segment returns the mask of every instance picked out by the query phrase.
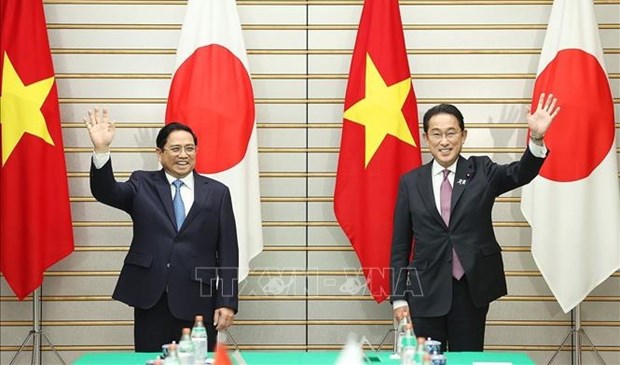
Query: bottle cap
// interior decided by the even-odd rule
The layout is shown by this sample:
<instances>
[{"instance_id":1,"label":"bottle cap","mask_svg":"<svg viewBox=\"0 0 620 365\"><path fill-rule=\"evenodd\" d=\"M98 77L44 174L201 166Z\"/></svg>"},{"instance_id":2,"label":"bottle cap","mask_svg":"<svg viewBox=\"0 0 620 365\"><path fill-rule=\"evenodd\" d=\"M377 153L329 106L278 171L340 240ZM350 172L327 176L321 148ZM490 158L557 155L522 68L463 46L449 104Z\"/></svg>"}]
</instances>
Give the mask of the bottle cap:
<instances>
[{"instance_id":1,"label":"bottle cap","mask_svg":"<svg viewBox=\"0 0 620 365\"><path fill-rule=\"evenodd\" d=\"M189 335L191 333L191 329L189 328L183 328L182 330L182 334L185 335Z\"/></svg>"},{"instance_id":2,"label":"bottle cap","mask_svg":"<svg viewBox=\"0 0 620 365\"><path fill-rule=\"evenodd\" d=\"M195 317L195 321L198 322L202 322L203 320L203 316L201 315L196 315Z\"/></svg>"}]
</instances>

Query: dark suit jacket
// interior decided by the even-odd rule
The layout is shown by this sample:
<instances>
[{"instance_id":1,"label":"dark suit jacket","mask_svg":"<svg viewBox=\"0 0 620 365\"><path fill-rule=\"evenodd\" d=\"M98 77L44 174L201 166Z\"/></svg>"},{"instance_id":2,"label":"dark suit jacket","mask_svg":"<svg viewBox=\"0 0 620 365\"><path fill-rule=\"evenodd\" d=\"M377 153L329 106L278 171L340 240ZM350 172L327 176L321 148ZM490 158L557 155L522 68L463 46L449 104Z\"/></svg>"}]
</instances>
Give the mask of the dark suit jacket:
<instances>
[{"instance_id":1,"label":"dark suit jacket","mask_svg":"<svg viewBox=\"0 0 620 365\"><path fill-rule=\"evenodd\" d=\"M392 300L409 300L412 315L423 317L443 316L450 310L452 295L452 247L456 251L465 271L473 303L478 307L482 307L507 293L501 250L495 237L492 225L492 206L499 195L528 183L536 176L545 159L534 157L527 148L520 160L507 165L498 165L485 156L465 158L459 157L457 164L452 196L450 222L447 228L436 206L433 192L431 172L432 162L411 171L401 177L395 211L391 262L392 272ZM414 239L414 252L412 257L412 243Z\"/></svg>"},{"instance_id":2,"label":"dark suit jacket","mask_svg":"<svg viewBox=\"0 0 620 365\"><path fill-rule=\"evenodd\" d=\"M170 185L163 169L159 171L135 171L127 182L115 182L110 160L100 170L91 165L90 180L92 194L99 201L127 212L133 219L133 238L112 297L136 308L147 309L155 305L166 289L171 314L180 319L193 321L196 314L203 314L206 321L212 321L214 308L229 307L236 312L238 307L238 248L235 222L229 190L225 185L214 180L194 173L194 202L180 230L177 232L172 202Z\"/></svg>"}]
</instances>

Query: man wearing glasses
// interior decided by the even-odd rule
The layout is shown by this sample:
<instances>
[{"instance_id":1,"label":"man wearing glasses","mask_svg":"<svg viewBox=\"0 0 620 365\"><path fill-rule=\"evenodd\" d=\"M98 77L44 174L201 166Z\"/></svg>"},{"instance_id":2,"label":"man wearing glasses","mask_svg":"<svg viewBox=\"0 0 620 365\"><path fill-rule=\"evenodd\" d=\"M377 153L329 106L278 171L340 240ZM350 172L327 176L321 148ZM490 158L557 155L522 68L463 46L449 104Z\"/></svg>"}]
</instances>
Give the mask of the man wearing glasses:
<instances>
[{"instance_id":1,"label":"man wearing glasses","mask_svg":"<svg viewBox=\"0 0 620 365\"><path fill-rule=\"evenodd\" d=\"M133 237L112 298L134 307L134 339L136 352L160 352L162 344L178 341L183 327L193 327L195 315L203 315L208 334L209 350L213 350L218 330L223 330L231 326L238 307L238 249L235 220L228 188L221 183L194 172L198 142L192 130L181 123L169 123L158 132L156 154L163 168L158 171L134 171L127 182L117 182L114 178L109 148L115 133L115 127L106 110L99 112L96 108L89 111L84 120L94 147L90 176L91 192L98 201L124 211L131 216L133 223Z\"/></svg>"},{"instance_id":2,"label":"man wearing glasses","mask_svg":"<svg viewBox=\"0 0 620 365\"><path fill-rule=\"evenodd\" d=\"M462 114L454 105L440 104L428 110L423 117L424 137L434 160L401 176L395 211L391 259L392 275L392 300L395 320L399 321L405 316L411 315L416 336L440 340L444 351L483 351L486 317L490 302L507 294L501 249L494 235L491 213L496 197L528 183L535 178L543 163L547 153L543 140L544 135L560 108L556 106L557 98L541 94L537 110L526 116L531 139L520 160L506 165L497 164L485 156L464 158L460 154L467 135Z\"/></svg>"}]
</instances>

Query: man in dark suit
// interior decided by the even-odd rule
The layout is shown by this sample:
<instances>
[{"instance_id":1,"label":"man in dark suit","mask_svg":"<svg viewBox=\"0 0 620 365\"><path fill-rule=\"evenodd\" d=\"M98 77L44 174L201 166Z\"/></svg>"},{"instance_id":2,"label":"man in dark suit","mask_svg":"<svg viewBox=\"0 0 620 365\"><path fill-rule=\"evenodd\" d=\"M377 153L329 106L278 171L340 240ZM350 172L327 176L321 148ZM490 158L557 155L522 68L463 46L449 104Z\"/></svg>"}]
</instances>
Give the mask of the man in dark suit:
<instances>
[{"instance_id":1,"label":"man in dark suit","mask_svg":"<svg viewBox=\"0 0 620 365\"><path fill-rule=\"evenodd\" d=\"M412 316L416 336L429 337L441 341L444 351L483 351L486 317L490 302L507 293L501 250L493 232L491 211L496 198L500 195L530 182L538 174L547 153L543 138L552 120L559 111L554 96L541 94L536 112L527 115L530 138L529 145L520 160L506 165L498 165L485 156L463 158L460 153L467 136L462 114L456 107L446 104L437 105L426 112L423 120L424 138L433 157L432 161L401 176L395 211L391 262L392 272L392 301L394 308L394 316L397 321L408 315Z\"/></svg>"},{"instance_id":2,"label":"man in dark suit","mask_svg":"<svg viewBox=\"0 0 620 365\"><path fill-rule=\"evenodd\" d=\"M94 147L94 152L90 176L91 191L98 201L127 212L133 220L133 237L112 298L134 307L134 339L136 352L159 352L163 344L178 341L183 327L192 327L197 314L203 315L208 335L209 348L213 350L216 340L216 330L224 330L232 324L238 305L238 249L236 229L229 190L226 186L212 179L197 174L194 170L198 141L191 128L179 123L171 123L161 129L156 140L156 154L163 168L158 171L134 171L127 182L116 182L108 149L114 137L115 128L105 108L101 114L95 107L84 120Z\"/></svg>"}]
</instances>

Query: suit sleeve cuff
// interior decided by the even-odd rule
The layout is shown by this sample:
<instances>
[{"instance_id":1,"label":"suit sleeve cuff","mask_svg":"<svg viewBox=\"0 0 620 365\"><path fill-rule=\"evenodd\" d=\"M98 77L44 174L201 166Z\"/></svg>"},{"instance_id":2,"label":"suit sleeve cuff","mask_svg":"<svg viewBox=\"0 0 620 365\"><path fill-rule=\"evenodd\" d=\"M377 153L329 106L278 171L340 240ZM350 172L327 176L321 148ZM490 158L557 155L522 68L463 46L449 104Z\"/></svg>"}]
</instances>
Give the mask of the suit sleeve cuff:
<instances>
[{"instance_id":1,"label":"suit sleeve cuff","mask_svg":"<svg viewBox=\"0 0 620 365\"><path fill-rule=\"evenodd\" d=\"M397 300L393 301L393 309L397 309L399 308L408 306L408 302L404 300Z\"/></svg>"},{"instance_id":2,"label":"suit sleeve cuff","mask_svg":"<svg viewBox=\"0 0 620 365\"><path fill-rule=\"evenodd\" d=\"M528 144L528 147L533 156L537 157L538 158L545 158L546 156L548 151L544 142L544 140L542 146L534 143L530 140Z\"/></svg>"},{"instance_id":3,"label":"suit sleeve cuff","mask_svg":"<svg viewBox=\"0 0 620 365\"><path fill-rule=\"evenodd\" d=\"M93 163L96 169L100 169L101 168L109 161L110 157L110 152L105 152L107 153L93 153L92 160Z\"/></svg>"}]
</instances>

